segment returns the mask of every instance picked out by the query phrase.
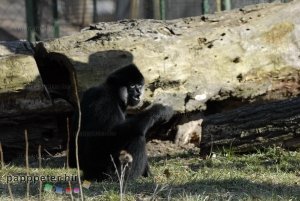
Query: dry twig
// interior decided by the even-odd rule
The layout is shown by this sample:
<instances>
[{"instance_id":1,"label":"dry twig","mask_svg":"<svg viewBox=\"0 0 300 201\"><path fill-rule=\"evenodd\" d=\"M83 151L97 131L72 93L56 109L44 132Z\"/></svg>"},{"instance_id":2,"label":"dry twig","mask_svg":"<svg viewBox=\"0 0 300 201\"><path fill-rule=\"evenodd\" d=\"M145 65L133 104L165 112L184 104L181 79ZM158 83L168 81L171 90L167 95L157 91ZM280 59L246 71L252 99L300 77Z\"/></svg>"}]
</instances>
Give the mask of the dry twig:
<instances>
[{"instance_id":1,"label":"dry twig","mask_svg":"<svg viewBox=\"0 0 300 201\"><path fill-rule=\"evenodd\" d=\"M81 110L79 97L78 92L77 82L76 81L75 74L73 71L73 80L75 87L74 87L76 99L78 114L78 125L76 135L75 142L76 158L77 172L79 187L80 188L81 200L84 201L84 197L83 194L81 181L80 174L79 160L78 153L78 139L80 131L81 123Z\"/></svg>"},{"instance_id":2,"label":"dry twig","mask_svg":"<svg viewBox=\"0 0 300 201\"><path fill-rule=\"evenodd\" d=\"M27 129L26 128L24 132L25 136L25 155L26 171L26 175L28 179L29 176L29 150L28 135ZM26 191L26 195L28 201L29 199L30 189L30 185L28 181L27 180Z\"/></svg>"},{"instance_id":3,"label":"dry twig","mask_svg":"<svg viewBox=\"0 0 300 201\"><path fill-rule=\"evenodd\" d=\"M1 169L3 170L5 166L4 161L4 156L1 141L0 144L0 149L1 163ZM9 182L7 182L7 185L10 197L12 201L14 201L14 198L12 192L11 187Z\"/></svg>"}]
</instances>

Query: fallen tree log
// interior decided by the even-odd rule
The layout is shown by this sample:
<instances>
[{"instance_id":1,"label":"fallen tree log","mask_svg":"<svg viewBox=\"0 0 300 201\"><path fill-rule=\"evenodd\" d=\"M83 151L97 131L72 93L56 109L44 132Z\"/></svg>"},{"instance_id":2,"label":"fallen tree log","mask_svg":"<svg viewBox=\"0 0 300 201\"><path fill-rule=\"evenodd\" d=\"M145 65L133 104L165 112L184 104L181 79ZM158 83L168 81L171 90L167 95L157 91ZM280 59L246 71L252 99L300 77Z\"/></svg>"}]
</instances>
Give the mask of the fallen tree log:
<instances>
[{"instance_id":1,"label":"fallen tree log","mask_svg":"<svg viewBox=\"0 0 300 201\"><path fill-rule=\"evenodd\" d=\"M206 155L213 151L219 150L223 151L227 151L229 150L238 153L248 152L257 150L271 146L278 146L289 149L294 150L300 147L300 97L297 98L281 101L272 102L258 105L256 104L246 106L226 112L212 115L205 117L202 126L202 136L200 144L201 154Z\"/></svg>"},{"instance_id":2,"label":"fallen tree log","mask_svg":"<svg viewBox=\"0 0 300 201\"><path fill-rule=\"evenodd\" d=\"M78 81L79 93L102 82L111 71L132 62L136 63L145 76L147 85L144 98L146 102L161 102L173 106L175 110L181 113L206 109L206 103L211 100L223 100L233 97L244 100L252 101L263 100L279 100L299 95L300 47L299 41L300 25L299 20L295 17L300 11L300 2L296 1L285 4L267 4L255 5L241 9L209 15L167 21L151 20L125 20L117 22L104 22L95 24L85 29L80 33L58 39L42 42L53 62L47 63L40 57L41 51L35 44L31 46L24 42L18 44L0 43L0 55L6 56L1 58L4 71L10 71L20 63L6 62L15 54L22 54L26 53L28 58L35 52L36 63L26 64L26 69L38 68L40 64L44 62L45 72L54 72L54 64L59 64L53 53L59 53L69 60L77 75ZM18 78L22 78L22 74L17 73L12 81L3 86L0 93L9 97L11 90L11 84L17 83L19 90L26 90L23 82L17 82ZM64 77L68 81L68 73L62 74L57 73L51 79L56 86L58 76ZM71 68L62 64L59 73ZM35 76L28 76L34 84L39 77ZM0 72L0 78L10 74ZM31 71L26 72L30 75ZM30 99L29 95L26 99Z\"/></svg>"},{"instance_id":3,"label":"fallen tree log","mask_svg":"<svg viewBox=\"0 0 300 201\"><path fill-rule=\"evenodd\" d=\"M146 79L145 106L151 102L158 102L170 105L179 113L190 113L200 111L204 111L206 115L223 112L229 109L234 109L251 102L261 102L286 99L299 96L300 92L300 22L296 17L300 11L300 1L295 1L287 4L268 4L256 5L237 10L209 15L167 21L149 20L125 20L117 22L101 23L94 24L77 34L53 40L42 42L38 45L25 42L0 43L0 103L2 107L0 111L1 139L2 144L7 147L12 147L15 143L9 139L16 139L19 149L23 146L21 138L24 128L34 127L29 133L30 144L37 145L43 134L51 132L55 136L60 136L61 131L60 127L65 127L65 122L60 126L55 124L61 114L64 120L67 112L72 112L69 105L63 104L63 107L55 102L57 89L67 99L72 102L74 85L70 76L75 71L80 93L92 86L99 85L111 71L133 62L137 64ZM40 120L38 125L31 125L36 119ZM204 132L202 137L209 136L209 132ZM206 141L209 145L209 140L203 140L202 144ZM265 121L266 127L269 121Z\"/></svg>"}]
</instances>

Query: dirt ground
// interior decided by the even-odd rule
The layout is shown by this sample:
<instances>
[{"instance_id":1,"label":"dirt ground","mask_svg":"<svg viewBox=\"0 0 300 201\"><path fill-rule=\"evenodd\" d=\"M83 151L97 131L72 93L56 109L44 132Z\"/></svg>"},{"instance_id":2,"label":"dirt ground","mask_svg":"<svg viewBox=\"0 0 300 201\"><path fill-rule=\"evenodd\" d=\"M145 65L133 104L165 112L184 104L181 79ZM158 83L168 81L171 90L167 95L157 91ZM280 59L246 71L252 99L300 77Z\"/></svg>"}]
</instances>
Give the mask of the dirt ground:
<instances>
[{"instance_id":1,"label":"dirt ground","mask_svg":"<svg viewBox=\"0 0 300 201\"><path fill-rule=\"evenodd\" d=\"M147 144L147 148L148 156L151 157L163 156L174 155L188 152L198 154L200 149L193 144L188 144L181 146L179 146L170 141L166 141L158 140L155 139L150 141Z\"/></svg>"},{"instance_id":2,"label":"dirt ground","mask_svg":"<svg viewBox=\"0 0 300 201\"><path fill-rule=\"evenodd\" d=\"M148 142L146 148L147 148L148 158L165 157L173 156L190 153L195 154L199 154L200 149L193 144L187 144L183 146L179 146L174 143L171 141L169 141L153 139ZM55 167L56 168L63 167L67 164L65 164L66 160L66 151L59 152L55 153L51 153L47 151L49 150L44 150L42 156L42 162L43 166ZM11 164L13 164L17 166L24 166L24 162L25 156L23 155L18 156L20 157L13 158L13 159ZM29 160L30 167L35 168L33 167L38 167L38 160L37 156L34 156L30 155Z\"/></svg>"}]
</instances>

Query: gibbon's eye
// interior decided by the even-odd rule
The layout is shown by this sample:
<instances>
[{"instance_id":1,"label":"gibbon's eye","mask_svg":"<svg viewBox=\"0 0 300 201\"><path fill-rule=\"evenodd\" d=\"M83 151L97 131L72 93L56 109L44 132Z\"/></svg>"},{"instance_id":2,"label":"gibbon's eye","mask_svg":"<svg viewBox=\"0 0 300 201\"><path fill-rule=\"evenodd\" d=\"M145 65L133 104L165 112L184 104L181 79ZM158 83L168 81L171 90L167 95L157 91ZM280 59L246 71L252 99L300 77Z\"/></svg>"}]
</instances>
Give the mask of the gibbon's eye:
<instances>
[{"instance_id":1,"label":"gibbon's eye","mask_svg":"<svg viewBox=\"0 0 300 201\"><path fill-rule=\"evenodd\" d=\"M133 85L130 85L130 88L133 88L131 89L135 88L135 85L131 84Z\"/></svg>"}]
</instances>

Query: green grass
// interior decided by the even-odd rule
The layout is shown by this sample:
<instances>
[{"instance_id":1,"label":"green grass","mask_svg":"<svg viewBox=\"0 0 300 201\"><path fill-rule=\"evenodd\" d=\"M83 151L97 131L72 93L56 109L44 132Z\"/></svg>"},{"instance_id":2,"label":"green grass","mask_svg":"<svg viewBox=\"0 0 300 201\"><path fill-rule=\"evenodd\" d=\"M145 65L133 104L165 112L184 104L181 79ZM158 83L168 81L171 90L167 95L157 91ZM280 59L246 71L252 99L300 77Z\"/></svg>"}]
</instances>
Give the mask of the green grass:
<instances>
[{"instance_id":1,"label":"green grass","mask_svg":"<svg viewBox=\"0 0 300 201\"><path fill-rule=\"evenodd\" d=\"M259 151L256 153L244 155L236 155L232 153L223 154L219 153L215 154L213 158L204 160L200 159L196 154L186 153L165 157L151 158L151 168L154 176L149 178L142 178L133 182L129 182L126 191L125 200L187 200L191 201L200 200L272 200L300 200L300 152L293 152L285 151L279 148L271 148L264 151ZM104 182L98 183L94 182L89 189L84 189L84 195L87 200L119 200L119 188L117 183L109 182ZM76 171L73 169L69 171L63 168L51 168L51 164L39 171L35 168L30 169L30 175L76 175ZM11 186L15 199L24 200L26 193L26 183L13 182ZM25 168L12 165L7 165L4 169L0 170L0 175L22 175L26 174ZM61 195L53 192L42 192L43 200L70 200L70 195L65 194ZM3 176L0 182L0 200L10 200L6 183L6 177ZM38 200L38 184L30 184L30 200ZM67 182L59 184L66 187Z\"/></svg>"}]
</instances>

